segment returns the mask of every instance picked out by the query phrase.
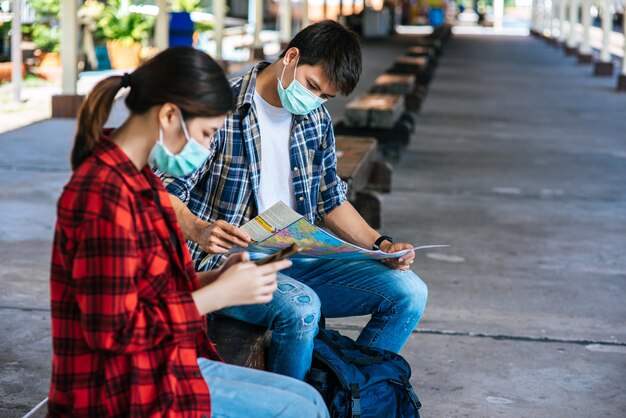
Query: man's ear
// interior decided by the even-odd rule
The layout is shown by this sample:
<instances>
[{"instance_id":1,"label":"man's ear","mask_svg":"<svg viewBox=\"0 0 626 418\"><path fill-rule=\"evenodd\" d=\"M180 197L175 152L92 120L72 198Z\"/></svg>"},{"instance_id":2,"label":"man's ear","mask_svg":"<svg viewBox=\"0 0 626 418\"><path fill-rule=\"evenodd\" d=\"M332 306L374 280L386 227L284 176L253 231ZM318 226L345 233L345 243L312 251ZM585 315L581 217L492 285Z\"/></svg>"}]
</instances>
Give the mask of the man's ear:
<instances>
[{"instance_id":1,"label":"man's ear","mask_svg":"<svg viewBox=\"0 0 626 418\"><path fill-rule=\"evenodd\" d=\"M294 47L293 47L286 51L284 58L283 56L283 63L284 65L288 65L293 62L299 57L300 53L298 48Z\"/></svg>"}]
</instances>

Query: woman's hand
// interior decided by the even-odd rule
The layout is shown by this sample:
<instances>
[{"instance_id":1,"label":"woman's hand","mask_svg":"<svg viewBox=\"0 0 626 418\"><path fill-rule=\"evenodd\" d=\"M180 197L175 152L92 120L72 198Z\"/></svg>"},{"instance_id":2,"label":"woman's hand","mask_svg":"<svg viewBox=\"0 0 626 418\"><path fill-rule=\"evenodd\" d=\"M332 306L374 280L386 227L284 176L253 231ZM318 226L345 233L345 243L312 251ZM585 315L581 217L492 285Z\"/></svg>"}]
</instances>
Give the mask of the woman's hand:
<instances>
[{"instance_id":1,"label":"woman's hand","mask_svg":"<svg viewBox=\"0 0 626 418\"><path fill-rule=\"evenodd\" d=\"M277 287L277 272L291 266L291 260L282 260L259 267L250 262L237 263L224 269L214 282L192 293L192 296L201 315L228 307L233 306L268 303L272 300L273 294Z\"/></svg>"}]
</instances>

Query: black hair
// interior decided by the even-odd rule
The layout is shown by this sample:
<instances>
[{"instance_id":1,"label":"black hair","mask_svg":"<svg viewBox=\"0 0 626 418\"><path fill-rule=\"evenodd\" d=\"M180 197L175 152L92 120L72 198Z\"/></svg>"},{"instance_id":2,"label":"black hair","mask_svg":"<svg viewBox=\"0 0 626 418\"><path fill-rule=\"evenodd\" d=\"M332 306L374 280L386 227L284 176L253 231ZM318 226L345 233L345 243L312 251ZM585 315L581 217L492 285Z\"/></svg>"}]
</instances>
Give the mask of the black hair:
<instances>
[{"instance_id":1,"label":"black hair","mask_svg":"<svg viewBox=\"0 0 626 418\"><path fill-rule=\"evenodd\" d=\"M290 42L280 56L282 59L290 48L297 48L300 52L300 58L297 65L314 65L322 64L325 72L332 84L336 86L343 95L349 95L357 85L362 71L362 53L358 37L354 32L337 22L330 20L325 20L309 26L299 32Z\"/></svg>"},{"instance_id":2,"label":"black hair","mask_svg":"<svg viewBox=\"0 0 626 418\"><path fill-rule=\"evenodd\" d=\"M144 114L154 106L170 103L177 105L181 109L184 118L222 116L234 108L234 97L224 72L217 62L205 53L190 47L174 47L165 50L144 63L130 74L109 77L99 82L92 90L79 109L77 129L71 157L72 168L76 169L89 155L99 139L104 125L109 116L115 96L121 88L131 87L125 101L126 105L132 114Z\"/></svg>"}]
</instances>

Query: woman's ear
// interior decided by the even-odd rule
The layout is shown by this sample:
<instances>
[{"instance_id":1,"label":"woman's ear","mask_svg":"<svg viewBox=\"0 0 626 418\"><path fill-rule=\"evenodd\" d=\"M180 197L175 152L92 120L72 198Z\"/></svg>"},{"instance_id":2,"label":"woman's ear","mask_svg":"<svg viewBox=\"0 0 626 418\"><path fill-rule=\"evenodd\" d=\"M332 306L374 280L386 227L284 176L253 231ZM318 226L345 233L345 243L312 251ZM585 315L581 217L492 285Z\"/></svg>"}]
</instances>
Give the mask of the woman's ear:
<instances>
[{"instance_id":1,"label":"woman's ear","mask_svg":"<svg viewBox=\"0 0 626 418\"><path fill-rule=\"evenodd\" d=\"M174 126L179 123L178 118L178 108L174 104L170 103L165 103L158 109L157 114L158 120L161 127L165 130Z\"/></svg>"}]
</instances>

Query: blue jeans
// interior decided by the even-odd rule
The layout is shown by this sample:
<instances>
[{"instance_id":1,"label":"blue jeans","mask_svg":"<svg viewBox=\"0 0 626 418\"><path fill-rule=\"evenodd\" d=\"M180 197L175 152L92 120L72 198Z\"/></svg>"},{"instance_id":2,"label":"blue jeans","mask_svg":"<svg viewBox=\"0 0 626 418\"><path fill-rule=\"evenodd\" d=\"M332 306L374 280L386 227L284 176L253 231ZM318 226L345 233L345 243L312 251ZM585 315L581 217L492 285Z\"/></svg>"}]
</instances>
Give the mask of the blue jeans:
<instances>
[{"instance_id":1,"label":"blue jeans","mask_svg":"<svg viewBox=\"0 0 626 418\"><path fill-rule=\"evenodd\" d=\"M357 339L362 345L399 352L423 314L427 299L427 288L423 281L412 272L403 272L391 269L377 261L349 261L308 259L293 259L293 265L279 274L277 291L269 304L232 307L225 309L219 313L244 321L264 326L274 331L268 354L268 370L303 380L311 365L314 338L318 331L320 311L328 318L371 315L370 320ZM258 254L251 254L252 259L263 257Z\"/></svg>"},{"instance_id":2,"label":"blue jeans","mask_svg":"<svg viewBox=\"0 0 626 418\"><path fill-rule=\"evenodd\" d=\"M211 399L212 418L271 417L302 418L328 418L329 414L323 400L318 392L312 387L300 381L284 376L262 371L227 364L198 357L198 364L203 377L209 387Z\"/></svg>"}]
</instances>

